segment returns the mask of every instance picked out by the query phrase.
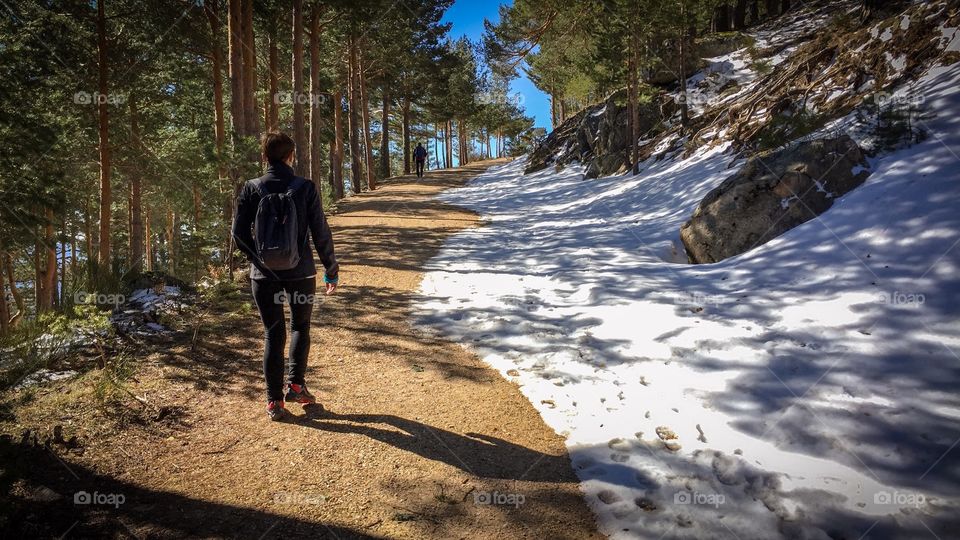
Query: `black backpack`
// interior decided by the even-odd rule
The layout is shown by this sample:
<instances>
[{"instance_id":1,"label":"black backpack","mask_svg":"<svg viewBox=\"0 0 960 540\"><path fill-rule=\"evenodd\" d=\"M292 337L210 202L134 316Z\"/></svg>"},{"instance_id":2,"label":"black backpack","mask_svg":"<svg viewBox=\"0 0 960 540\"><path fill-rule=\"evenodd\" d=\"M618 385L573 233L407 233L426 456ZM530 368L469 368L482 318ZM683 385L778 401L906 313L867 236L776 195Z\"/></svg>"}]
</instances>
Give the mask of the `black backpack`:
<instances>
[{"instance_id":1,"label":"black backpack","mask_svg":"<svg viewBox=\"0 0 960 540\"><path fill-rule=\"evenodd\" d=\"M300 257L298 241L299 231L299 220L294 195L306 182L302 177L296 177L289 183L285 193L270 193L265 186L265 182L260 182L258 189L261 196L256 215L254 225L256 252L262 263L267 269L279 271L293 269L300 263Z\"/></svg>"}]
</instances>

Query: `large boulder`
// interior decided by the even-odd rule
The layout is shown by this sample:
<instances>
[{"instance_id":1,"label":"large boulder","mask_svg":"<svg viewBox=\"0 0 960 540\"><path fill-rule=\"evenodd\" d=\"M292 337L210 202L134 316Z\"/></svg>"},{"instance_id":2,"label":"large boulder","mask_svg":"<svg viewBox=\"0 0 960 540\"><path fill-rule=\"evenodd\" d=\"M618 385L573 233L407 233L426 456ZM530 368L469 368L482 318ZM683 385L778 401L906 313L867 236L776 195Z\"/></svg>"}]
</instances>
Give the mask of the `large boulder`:
<instances>
[{"instance_id":1,"label":"large boulder","mask_svg":"<svg viewBox=\"0 0 960 540\"><path fill-rule=\"evenodd\" d=\"M692 218L681 227L680 235L691 263L712 263L746 252L821 214L831 207L836 199L862 184L869 174L864 154L853 140L845 136L807 141L769 154L753 157L736 173L707 194L695 211Z\"/></svg>"}]
</instances>

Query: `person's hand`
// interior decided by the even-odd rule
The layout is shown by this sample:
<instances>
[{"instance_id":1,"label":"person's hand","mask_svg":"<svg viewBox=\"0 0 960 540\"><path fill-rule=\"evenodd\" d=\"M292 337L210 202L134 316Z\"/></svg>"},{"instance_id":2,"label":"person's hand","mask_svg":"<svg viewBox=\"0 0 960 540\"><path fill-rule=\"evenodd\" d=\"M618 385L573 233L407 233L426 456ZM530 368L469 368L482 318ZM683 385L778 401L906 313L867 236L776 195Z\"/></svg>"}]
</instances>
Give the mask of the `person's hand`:
<instances>
[{"instance_id":1,"label":"person's hand","mask_svg":"<svg viewBox=\"0 0 960 540\"><path fill-rule=\"evenodd\" d=\"M325 294L327 295L331 295L336 291L337 287L337 283L326 283L325 286Z\"/></svg>"}]
</instances>

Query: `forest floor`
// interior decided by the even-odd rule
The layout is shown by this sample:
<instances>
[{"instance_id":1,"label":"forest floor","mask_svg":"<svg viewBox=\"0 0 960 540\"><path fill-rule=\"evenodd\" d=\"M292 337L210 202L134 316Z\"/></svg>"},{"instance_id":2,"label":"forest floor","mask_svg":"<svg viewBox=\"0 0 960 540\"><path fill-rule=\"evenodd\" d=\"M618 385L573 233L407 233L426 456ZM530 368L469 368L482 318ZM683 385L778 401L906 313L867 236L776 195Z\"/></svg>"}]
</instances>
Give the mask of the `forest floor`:
<instances>
[{"instance_id":1,"label":"forest floor","mask_svg":"<svg viewBox=\"0 0 960 540\"><path fill-rule=\"evenodd\" d=\"M458 344L430 336L411 325L410 310L422 278L422 267L450 234L478 225L477 214L434 200L433 195L464 182L497 162L484 162L457 169L429 171L423 180L404 176L385 182L379 190L345 200L330 218L342 267L341 290L315 308L308 381L325 410L307 415L299 405L290 405L291 421L271 423L265 414L261 372L262 328L254 310L220 306L206 315L194 348L188 332L181 332L138 361L125 389L157 413L119 424L115 418L82 397L93 392L88 380L49 385L16 399L6 397L0 421L4 516L0 528L37 537L89 537L172 538L187 537L596 538L594 519L581 496L562 438L549 428L519 389ZM79 437L79 448L48 441L53 425ZM92 504L76 504L79 492L91 493ZM220 318L220 308L234 313Z\"/></svg>"}]
</instances>

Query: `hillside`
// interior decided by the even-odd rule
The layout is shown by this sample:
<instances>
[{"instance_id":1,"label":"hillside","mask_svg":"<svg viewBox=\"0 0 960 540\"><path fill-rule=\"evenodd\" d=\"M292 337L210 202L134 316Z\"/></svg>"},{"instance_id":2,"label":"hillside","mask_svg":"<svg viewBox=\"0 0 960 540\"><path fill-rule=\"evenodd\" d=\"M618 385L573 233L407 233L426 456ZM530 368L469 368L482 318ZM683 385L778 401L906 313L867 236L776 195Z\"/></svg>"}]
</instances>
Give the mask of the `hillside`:
<instances>
[{"instance_id":1,"label":"hillside","mask_svg":"<svg viewBox=\"0 0 960 540\"><path fill-rule=\"evenodd\" d=\"M572 117L533 156L490 171L440 199L481 213L487 226L455 235L433 261L421 288L420 319L439 334L467 345L521 388L552 428L564 435L583 491L605 534L615 538L894 538L951 537L960 521L956 417L960 328L957 317L960 174L960 40L955 3L916 3L866 29L846 28L843 4L812 2L785 21L749 32L754 44L713 59L687 82L688 99L695 100L694 129L682 135L668 106L643 145L648 156L637 174L598 174L594 140L603 134L583 119L607 115L608 101ZM803 141L849 137L864 152L867 167L860 184L784 233L718 263L690 265L679 232L707 195L742 170L752 156L761 165L767 152L798 148ZM909 129L878 129L877 100L909 122Z\"/></svg>"}]
</instances>

